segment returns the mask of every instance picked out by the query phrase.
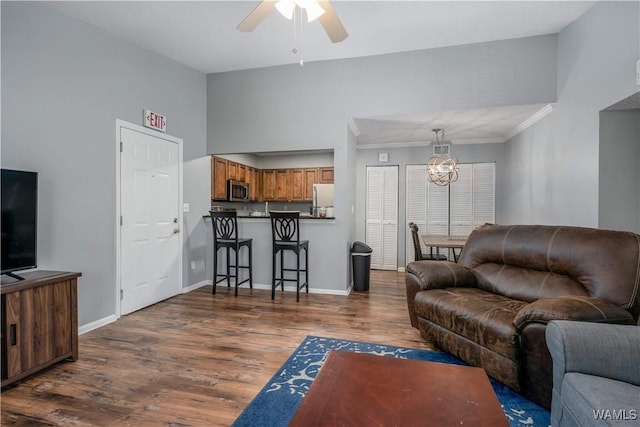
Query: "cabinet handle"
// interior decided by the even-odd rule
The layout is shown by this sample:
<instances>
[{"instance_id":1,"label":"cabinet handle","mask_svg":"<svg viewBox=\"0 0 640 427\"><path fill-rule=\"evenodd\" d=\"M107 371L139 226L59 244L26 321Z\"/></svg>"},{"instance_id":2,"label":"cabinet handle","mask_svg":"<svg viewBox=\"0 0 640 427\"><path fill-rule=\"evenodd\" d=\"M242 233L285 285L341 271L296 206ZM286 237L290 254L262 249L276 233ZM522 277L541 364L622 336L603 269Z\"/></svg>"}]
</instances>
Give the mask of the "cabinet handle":
<instances>
[{"instance_id":1,"label":"cabinet handle","mask_svg":"<svg viewBox=\"0 0 640 427\"><path fill-rule=\"evenodd\" d=\"M12 345L12 346L17 344L17 333L16 324L11 324L10 327L10 345Z\"/></svg>"}]
</instances>

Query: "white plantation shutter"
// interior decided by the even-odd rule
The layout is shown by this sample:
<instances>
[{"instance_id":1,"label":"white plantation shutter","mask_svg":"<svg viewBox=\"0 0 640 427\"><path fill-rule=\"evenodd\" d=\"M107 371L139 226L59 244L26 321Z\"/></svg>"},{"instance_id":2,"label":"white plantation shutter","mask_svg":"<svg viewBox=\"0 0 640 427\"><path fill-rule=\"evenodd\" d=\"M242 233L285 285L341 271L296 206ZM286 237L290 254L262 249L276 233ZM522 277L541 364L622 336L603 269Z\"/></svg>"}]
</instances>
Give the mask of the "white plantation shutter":
<instances>
[{"instance_id":1,"label":"white plantation shutter","mask_svg":"<svg viewBox=\"0 0 640 427\"><path fill-rule=\"evenodd\" d=\"M407 165L406 170L406 222L405 226L406 240L406 263L412 262L415 258L415 254L411 231L408 225L411 222L415 223L418 227L419 234L424 234L426 229L427 205L427 169L426 165ZM426 249L420 238L423 254Z\"/></svg>"},{"instance_id":2,"label":"white plantation shutter","mask_svg":"<svg viewBox=\"0 0 640 427\"><path fill-rule=\"evenodd\" d=\"M389 167L367 167L367 192L366 223L366 243L372 248L371 269L397 269L397 226L398 204L398 167L393 166Z\"/></svg>"},{"instance_id":3,"label":"white plantation shutter","mask_svg":"<svg viewBox=\"0 0 640 427\"><path fill-rule=\"evenodd\" d=\"M472 209L473 199L473 170L471 164L462 164L458 166L458 180L451 184L450 189L450 235L461 235L466 236L473 230L473 213Z\"/></svg>"},{"instance_id":4,"label":"white plantation shutter","mask_svg":"<svg viewBox=\"0 0 640 427\"><path fill-rule=\"evenodd\" d=\"M486 223L495 223L495 163L479 163L473 165L473 229Z\"/></svg>"}]
</instances>

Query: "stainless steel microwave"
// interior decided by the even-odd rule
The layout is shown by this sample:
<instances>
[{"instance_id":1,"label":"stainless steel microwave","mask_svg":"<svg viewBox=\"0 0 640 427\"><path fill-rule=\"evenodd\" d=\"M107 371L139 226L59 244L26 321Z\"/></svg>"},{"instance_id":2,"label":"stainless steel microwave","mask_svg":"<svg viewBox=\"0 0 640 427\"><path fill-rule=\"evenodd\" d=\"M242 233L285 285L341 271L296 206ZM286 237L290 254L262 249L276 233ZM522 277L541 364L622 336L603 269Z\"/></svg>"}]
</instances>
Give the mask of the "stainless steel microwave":
<instances>
[{"instance_id":1,"label":"stainless steel microwave","mask_svg":"<svg viewBox=\"0 0 640 427\"><path fill-rule=\"evenodd\" d=\"M247 183L231 180L227 180L227 197L228 201L244 202L249 200L249 188Z\"/></svg>"}]
</instances>

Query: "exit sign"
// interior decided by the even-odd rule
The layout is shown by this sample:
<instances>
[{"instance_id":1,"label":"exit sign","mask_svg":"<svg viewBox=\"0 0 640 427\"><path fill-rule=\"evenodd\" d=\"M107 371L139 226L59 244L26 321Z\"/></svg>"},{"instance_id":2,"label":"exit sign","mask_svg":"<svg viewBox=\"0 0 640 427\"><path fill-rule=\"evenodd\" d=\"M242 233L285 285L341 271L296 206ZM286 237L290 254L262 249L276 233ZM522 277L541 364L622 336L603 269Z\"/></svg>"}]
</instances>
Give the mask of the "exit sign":
<instances>
[{"instance_id":1,"label":"exit sign","mask_svg":"<svg viewBox=\"0 0 640 427\"><path fill-rule=\"evenodd\" d=\"M144 126L150 128L163 132L166 132L166 117L164 116L149 110L144 110Z\"/></svg>"}]
</instances>

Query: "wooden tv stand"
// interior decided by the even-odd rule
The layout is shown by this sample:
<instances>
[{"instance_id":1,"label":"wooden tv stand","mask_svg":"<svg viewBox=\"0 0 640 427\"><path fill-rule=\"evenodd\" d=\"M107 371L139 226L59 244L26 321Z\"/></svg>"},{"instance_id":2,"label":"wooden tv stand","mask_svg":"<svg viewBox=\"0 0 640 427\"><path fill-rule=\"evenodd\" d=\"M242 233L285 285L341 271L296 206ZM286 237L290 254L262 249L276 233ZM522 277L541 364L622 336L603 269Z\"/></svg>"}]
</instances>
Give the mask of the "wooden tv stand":
<instances>
[{"instance_id":1,"label":"wooden tv stand","mask_svg":"<svg viewBox=\"0 0 640 427\"><path fill-rule=\"evenodd\" d=\"M65 359L78 360L77 285L77 279L82 273L47 271L34 271L20 274L25 280L3 277L1 284L1 334L2 346L1 361L2 365L1 388Z\"/></svg>"}]
</instances>

